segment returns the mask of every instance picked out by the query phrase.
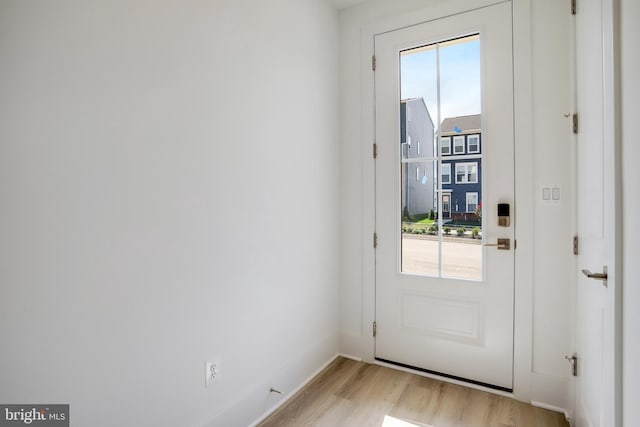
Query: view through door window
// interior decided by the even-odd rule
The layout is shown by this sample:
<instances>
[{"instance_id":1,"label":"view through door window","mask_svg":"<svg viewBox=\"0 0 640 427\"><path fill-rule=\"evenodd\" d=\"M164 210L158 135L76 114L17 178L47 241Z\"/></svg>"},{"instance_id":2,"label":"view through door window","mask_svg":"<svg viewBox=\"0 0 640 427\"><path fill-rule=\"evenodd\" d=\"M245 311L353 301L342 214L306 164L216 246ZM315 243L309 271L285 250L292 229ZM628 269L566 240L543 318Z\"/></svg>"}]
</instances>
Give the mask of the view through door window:
<instances>
[{"instance_id":1,"label":"view through door window","mask_svg":"<svg viewBox=\"0 0 640 427\"><path fill-rule=\"evenodd\" d=\"M401 99L400 105L401 195L401 233L402 237L401 268L403 273L463 279L483 280L482 237L482 155L484 142L482 135L480 37L476 34L406 50L400 53Z\"/></svg>"}]
</instances>

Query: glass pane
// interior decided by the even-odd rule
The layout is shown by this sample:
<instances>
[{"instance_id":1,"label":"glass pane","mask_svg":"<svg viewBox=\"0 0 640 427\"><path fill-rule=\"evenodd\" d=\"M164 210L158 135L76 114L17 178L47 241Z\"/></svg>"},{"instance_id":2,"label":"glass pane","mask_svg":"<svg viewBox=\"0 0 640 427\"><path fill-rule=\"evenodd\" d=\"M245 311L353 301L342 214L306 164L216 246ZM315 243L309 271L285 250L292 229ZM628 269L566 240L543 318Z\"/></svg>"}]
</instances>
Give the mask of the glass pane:
<instances>
[{"instance_id":1,"label":"glass pane","mask_svg":"<svg viewBox=\"0 0 640 427\"><path fill-rule=\"evenodd\" d=\"M439 243L437 233L433 227L436 220L436 209L437 171L435 130L438 122L437 111L438 94L437 89L437 54L435 45L417 48L401 54L401 85L400 126L401 160L401 175L402 259L401 268L403 272L439 276Z\"/></svg>"},{"instance_id":2,"label":"glass pane","mask_svg":"<svg viewBox=\"0 0 640 427\"><path fill-rule=\"evenodd\" d=\"M439 245L435 205L435 187L434 182L437 175L437 160L421 160L410 162L403 162L403 169L408 172L402 172L402 204L403 210L402 233L402 271L406 273L423 274L434 276L439 276ZM418 180L414 172L417 167L421 169Z\"/></svg>"},{"instance_id":3,"label":"glass pane","mask_svg":"<svg viewBox=\"0 0 640 427\"><path fill-rule=\"evenodd\" d=\"M402 273L482 280L481 167L482 152L480 145L481 123L480 48L479 35L473 35L402 51L400 55L401 76L400 131L401 166L400 171L402 229L401 268Z\"/></svg>"},{"instance_id":4,"label":"glass pane","mask_svg":"<svg viewBox=\"0 0 640 427\"><path fill-rule=\"evenodd\" d=\"M477 143L477 138L482 132L481 123L480 43L479 36L470 36L441 44L439 49L441 105L442 115L440 130L441 137L451 137L454 143L452 156L444 156L442 160L450 157L449 162L455 165L455 184L442 184L443 195L447 190L451 210L447 219L443 218L443 229L445 233L441 251L442 263L441 275L445 277L481 280L483 264L481 238L482 231L481 214L478 208L481 202L482 186L481 172L482 152Z\"/></svg>"}]
</instances>

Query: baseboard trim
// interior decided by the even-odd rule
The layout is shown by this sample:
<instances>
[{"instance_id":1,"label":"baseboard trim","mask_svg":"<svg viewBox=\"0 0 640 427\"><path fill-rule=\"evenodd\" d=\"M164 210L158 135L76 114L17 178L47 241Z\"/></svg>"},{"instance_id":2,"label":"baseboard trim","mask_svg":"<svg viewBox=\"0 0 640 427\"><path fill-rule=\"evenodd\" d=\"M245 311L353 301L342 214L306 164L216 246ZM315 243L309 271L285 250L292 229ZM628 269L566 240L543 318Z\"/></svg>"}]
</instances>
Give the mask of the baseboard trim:
<instances>
[{"instance_id":1,"label":"baseboard trim","mask_svg":"<svg viewBox=\"0 0 640 427\"><path fill-rule=\"evenodd\" d=\"M306 379L298 386L294 389L275 405L264 413L262 416L252 423L249 427L255 427L271 415L277 410L291 399L295 395L308 384L325 369L335 360L340 357L351 358L349 359L357 360L357 358L350 356L337 353L333 356L318 369Z\"/></svg>"},{"instance_id":2,"label":"baseboard trim","mask_svg":"<svg viewBox=\"0 0 640 427\"><path fill-rule=\"evenodd\" d=\"M568 411L566 409L551 405L536 401L531 401L532 406L541 408L564 414L565 418L569 423L571 425L572 425L572 421Z\"/></svg>"},{"instance_id":3,"label":"baseboard trim","mask_svg":"<svg viewBox=\"0 0 640 427\"><path fill-rule=\"evenodd\" d=\"M350 355L349 354L339 353L337 356L352 360L359 362L362 362L363 360L362 358Z\"/></svg>"}]
</instances>

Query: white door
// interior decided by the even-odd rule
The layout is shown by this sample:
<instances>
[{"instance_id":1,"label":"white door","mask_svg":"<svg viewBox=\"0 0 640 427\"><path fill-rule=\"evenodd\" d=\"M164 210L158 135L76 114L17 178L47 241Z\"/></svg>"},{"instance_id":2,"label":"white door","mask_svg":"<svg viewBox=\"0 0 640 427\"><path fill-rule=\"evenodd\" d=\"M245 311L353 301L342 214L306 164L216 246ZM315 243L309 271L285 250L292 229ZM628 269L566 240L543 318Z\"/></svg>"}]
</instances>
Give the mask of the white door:
<instances>
[{"instance_id":1,"label":"white door","mask_svg":"<svg viewBox=\"0 0 640 427\"><path fill-rule=\"evenodd\" d=\"M514 154L511 2L490 6L375 36L376 69L375 73L376 139L378 150L376 165L376 326L375 355L377 359L504 390L513 389L514 231ZM511 214L508 221L498 224L498 204L503 214ZM508 246L497 247L498 238L505 239Z\"/></svg>"},{"instance_id":2,"label":"white door","mask_svg":"<svg viewBox=\"0 0 640 427\"><path fill-rule=\"evenodd\" d=\"M580 1L576 17L576 44L577 110L580 115L577 138L577 197L578 233L580 245L578 259L579 268L576 293L576 355L578 359L578 375L576 379L576 427L611 427L620 425L616 420L616 403L620 397L618 393L619 383L616 371L618 348L615 325L616 313L615 246L615 191L614 150L615 144L613 78L611 16L612 2L605 0ZM587 277L587 273L603 274L607 268L608 281Z\"/></svg>"}]
</instances>

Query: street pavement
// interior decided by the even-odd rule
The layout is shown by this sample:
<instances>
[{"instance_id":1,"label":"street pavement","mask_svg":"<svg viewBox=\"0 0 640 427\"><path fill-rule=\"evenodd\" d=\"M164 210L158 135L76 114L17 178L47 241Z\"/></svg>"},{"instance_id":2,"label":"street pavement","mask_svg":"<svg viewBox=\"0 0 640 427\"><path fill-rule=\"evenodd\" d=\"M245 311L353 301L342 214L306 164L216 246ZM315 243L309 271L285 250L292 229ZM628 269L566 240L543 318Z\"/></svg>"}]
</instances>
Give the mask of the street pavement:
<instances>
[{"instance_id":1,"label":"street pavement","mask_svg":"<svg viewBox=\"0 0 640 427\"><path fill-rule=\"evenodd\" d=\"M482 249L481 240L475 240L467 238L444 238L442 244L442 255L443 277L482 280ZM402 269L403 273L421 274L433 276L438 276L438 241L436 236L428 237L409 235L403 235L402 246Z\"/></svg>"}]
</instances>

